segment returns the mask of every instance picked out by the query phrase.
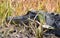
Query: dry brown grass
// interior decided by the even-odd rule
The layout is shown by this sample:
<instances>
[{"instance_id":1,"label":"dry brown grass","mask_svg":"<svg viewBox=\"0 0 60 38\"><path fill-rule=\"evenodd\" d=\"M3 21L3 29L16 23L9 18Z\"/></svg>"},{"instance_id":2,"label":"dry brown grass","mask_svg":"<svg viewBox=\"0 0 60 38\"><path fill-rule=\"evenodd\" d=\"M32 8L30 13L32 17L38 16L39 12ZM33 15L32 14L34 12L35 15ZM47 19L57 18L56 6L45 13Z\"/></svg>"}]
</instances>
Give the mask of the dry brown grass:
<instances>
[{"instance_id":1,"label":"dry brown grass","mask_svg":"<svg viewBox=\"0 0 60 38\"><path fill-rule=\"evenodd\" d=\"M14 5L16 15L22 15L26 14L27 11L32 8L32 9L37 10L43 10L51 12L60 12L60 1L58 0L14 0L13 2L12 0L13 7Z\"/></svg>"}]
</instances>

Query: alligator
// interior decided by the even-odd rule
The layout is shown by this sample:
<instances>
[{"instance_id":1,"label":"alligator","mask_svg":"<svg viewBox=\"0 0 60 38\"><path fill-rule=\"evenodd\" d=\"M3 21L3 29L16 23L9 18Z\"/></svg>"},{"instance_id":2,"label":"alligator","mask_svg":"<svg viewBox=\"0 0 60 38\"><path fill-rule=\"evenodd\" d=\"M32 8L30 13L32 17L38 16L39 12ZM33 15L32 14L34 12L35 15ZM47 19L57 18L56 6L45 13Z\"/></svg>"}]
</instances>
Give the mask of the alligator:
<instances>
[{"instance_id":1,"label":"alligator","mask_svg":"<svg viewBox=\"0 0 60 38\"><path fill-rule=\"evenodd\" d=\"M57 14L57 13L51 13L51 12L36 11L36 10L32 10L27 12L28 13L22 16L14 16L13 18L12 16L6 17L6 21L8 23L11 20L11 23L14 23L12 21L13 21L18 24L21 23L22 20L24 23L28 25L28 22L29 21L28 18L33 19L35 18L35 20L39 21L40 22L38 18L38 16L35 18L36 15L39 14L42 15L45 18L46 25L56 28L54 30L47 31L46 33L52 33L56 35L60 36L60 14ZM12 19L12 20L11 19ZM38 25L39 26L39 25ZM46 27L45 28L46 28ZM48 29L48 28L47 29Z\"/></svg>"}]
</instances>

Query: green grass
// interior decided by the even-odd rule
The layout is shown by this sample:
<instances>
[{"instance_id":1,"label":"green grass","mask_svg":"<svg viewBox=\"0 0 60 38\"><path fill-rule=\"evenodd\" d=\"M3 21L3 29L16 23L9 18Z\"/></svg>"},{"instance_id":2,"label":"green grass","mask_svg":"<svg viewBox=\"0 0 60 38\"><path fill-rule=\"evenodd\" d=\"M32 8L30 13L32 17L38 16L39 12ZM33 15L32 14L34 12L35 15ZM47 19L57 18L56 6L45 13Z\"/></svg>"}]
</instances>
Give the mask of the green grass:
<instances>
[{"instance_id":1,"label":"green grass","mask_svg":"<svg viewBox=\"0 0 60 38\"><path fill-rule=\"evenodd\" d=\"M9 1L5 0L6 1L0 2L0 24L4 22L6 17L9 16L11 16L13 13L13 11L11 3Z\"/></svg>"}]
</instances>

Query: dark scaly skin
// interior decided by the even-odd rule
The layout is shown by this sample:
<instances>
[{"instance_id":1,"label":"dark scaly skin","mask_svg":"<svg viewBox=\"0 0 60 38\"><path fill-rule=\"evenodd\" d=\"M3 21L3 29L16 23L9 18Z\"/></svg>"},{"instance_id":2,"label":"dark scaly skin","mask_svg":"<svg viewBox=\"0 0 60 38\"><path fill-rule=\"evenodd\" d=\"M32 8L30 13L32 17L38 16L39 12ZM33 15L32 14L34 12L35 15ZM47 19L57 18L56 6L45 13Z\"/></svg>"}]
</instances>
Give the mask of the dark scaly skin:
<instances>
[{"instance_id":1,"label":"dark scaly skin","mask_svg":"<svg viewBox=\"0 0 60 38\"><path fill-rule=\"evenodd\" d=\"M28 24L28 18L34 19L35 15L36 17L37 12L40 14L41 14L45 17L46 23L46 24L56 28L54 31L52 30L51 29L52 33L55 32L54 34L59 35L60 37L60 15L58 14L52 13L47 13L49 12L44 13L43 11L36 11L31 10L33 11L28 11L26 15L13 17L14 18L10 21L12 22L13 21L18 24L22 22L20 21L22 21L28 25L27 22ZM7 24L9 22L12 16L8 17L6 19ZM39 21L37 17L36 20L38 20Z\"/></svg>"}]
</instances>

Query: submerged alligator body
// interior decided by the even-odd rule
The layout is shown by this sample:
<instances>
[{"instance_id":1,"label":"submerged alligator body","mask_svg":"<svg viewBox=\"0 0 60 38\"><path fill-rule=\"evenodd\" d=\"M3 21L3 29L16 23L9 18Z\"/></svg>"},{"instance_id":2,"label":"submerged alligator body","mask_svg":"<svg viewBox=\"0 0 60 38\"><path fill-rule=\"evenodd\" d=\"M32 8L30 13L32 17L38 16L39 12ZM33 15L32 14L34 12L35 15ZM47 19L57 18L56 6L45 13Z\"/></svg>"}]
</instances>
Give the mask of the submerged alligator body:
<instances>
[{"instance_id":1,"label":"submerged alligator body","mask_svg":"<svg viewBox=\"0 0 60 38\"><path fill-rule=\"evenodd\" d=\"M44 16L46 23L46 25L48 25L59 29L57 31L57 29L49 31L52 33L56 33L55 34L60 36L60 29L59 31L60 27L60 15L59 14L46 12L44 13L43 11L39 11L33 10L32 11L28 11L26 15L13 17L11 16L6 18L6 21L7 23L11 20L11 24L12 22L13 21L18 24L21 23L22 20L25 24L28 24L28 18L33 19L34 19L37 14L40 14ZM35 20L39 21L39 18L38 20L37 16ZM12 18L12 20L10 19Z\"/></svg>"}]
</instances>

